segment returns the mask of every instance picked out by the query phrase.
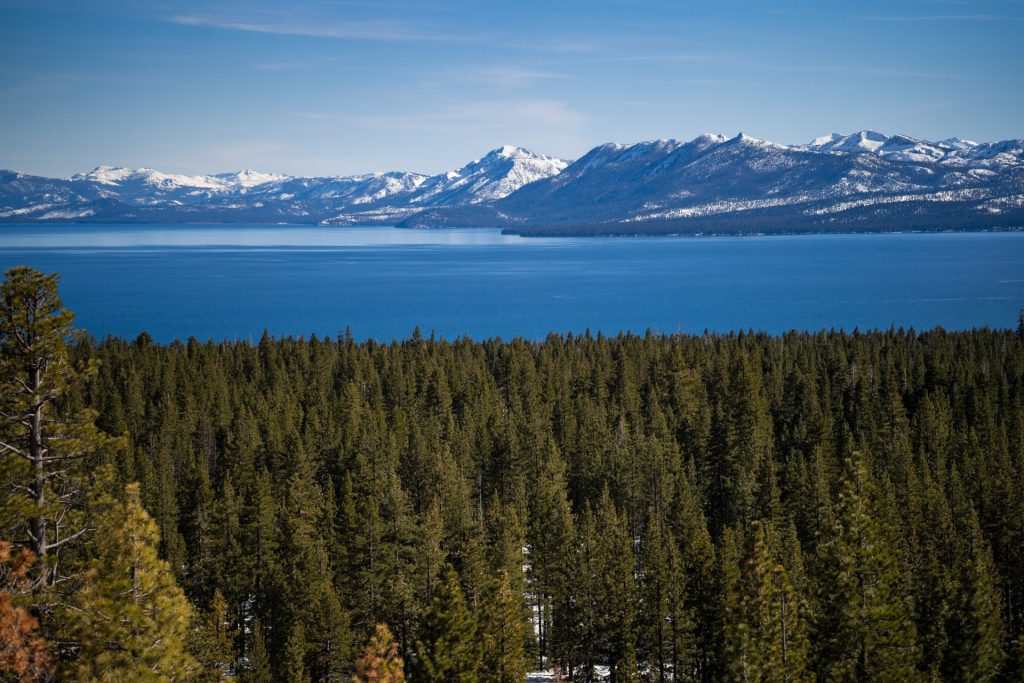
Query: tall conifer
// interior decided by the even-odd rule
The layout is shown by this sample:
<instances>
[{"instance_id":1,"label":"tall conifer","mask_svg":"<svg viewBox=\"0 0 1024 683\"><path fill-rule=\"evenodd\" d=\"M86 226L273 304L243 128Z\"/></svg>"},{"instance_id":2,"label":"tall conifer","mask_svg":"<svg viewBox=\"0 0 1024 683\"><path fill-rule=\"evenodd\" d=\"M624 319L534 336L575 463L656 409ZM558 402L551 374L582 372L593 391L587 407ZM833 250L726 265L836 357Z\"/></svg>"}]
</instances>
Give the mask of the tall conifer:
<instances>
[{"instance_id":1,"label":"tall conifer","mask_svg":"<svg viewBox=\"0 0 1024 683\"><path fill-rule=\"evenodd\" d=\"M96 544L96 556L89 569L86 586L77 597L67 616L70 640L77 644L77 656L70 664L69 675L76 680L173 680L187 677L197 670L197 664L185 648L193 609L176 583L167 563L157 557L159 534L156 524L142 507L137 485L128 485L123 500L115 501L103 512Z\"/></svg>"},{"instance_id":2,"label":"tall conifer","mask_svg":"<svg viewBox=\"0 0 1024 683\"><path fill-rule=\"evenodd\" d=\"M567 495L564 463L554 444L550 442L531 496L527 537L529 549L529 566L528 575L531 591L536 599L536 615L539 635L538 652L542 665L549 664L549 658L564 659L571 644L572 617L570 610L571 550L575 533L572 515Z\"/></svg>"},{"instance_id":3,"label":"tall conifer","mask_svg":"<svg viewBox=\"0 0 1024 683\"><path fill-rule=\"evenodd\" d=\"M455 570L449 565L429 610L424 616L420 628L420 636L416 644L416 655L413 664L413 679L422 683L473 683L477 682L482 662L482 646L476 618L468 608Z\"/></svg>"},{"instance_id":4,"label":"tall conifer","mask_svg":"<svg viewBox=\"0 0 1024 683\"><path fill-rule=\"evenodd\" d=\"M818 583L818 600L814 632L818 673L826 680L875 680L884 681L913 680L917 678L916 667L919 655L910 602L898 571L895 550L876 516L872 498L874 487L862 455L857 453L848 461L836 508L836 523L829 537L820 541L817 561Z\"/></svg>"},{"instance_id":5,"label":"tall conifer","mask_svg":"<svg viewBox=\"0 0 1024 683\"><path fill-rule=\"evenodd\" d=\"M69 358L68 345L73 335L73 314L62 306L56 275L45 275L25 266L10 269L0 287L0 474L10 499L0 506L0 529L6 537L32 549L43 583L53 584L60 576L59 555L66 545L80 541L90 528L82 513L88 472L83 468L87 460L117 449L120 445L95 427L96 412L89 410L68 411L60 405L68 395L97 372L94 360L76 368Z\"/></svg>"},{"instance_id":6,"label":"tall conifer","mask_svg":"<svg viewBox=\"0 0 1024 683\"><path fill-rule=\"evenodd\" d=\"M480 624L480 634L483 644L483 664L480 674L480 681L487 683L521 683L526 673L527 659L525 648L526 625L523 614L521 593L513 593L506 572L502 570L496 579L490 582L481 611Z\"/></svg>"},{"instance_id":7,"label":"tall conifer","mask_svg":"<svg viewBox=\"0 0 1024 683\"><path fill-rule=\"evenodd\" d=\"M728 594L729 612L726 629L730 671L734 680L754 682L798 682L814 680L808 669L809 643L803 604L790 581L786 568L771 557L763 524L755 522L738 570L732 573Z\"/></svg>"}]
</instances>

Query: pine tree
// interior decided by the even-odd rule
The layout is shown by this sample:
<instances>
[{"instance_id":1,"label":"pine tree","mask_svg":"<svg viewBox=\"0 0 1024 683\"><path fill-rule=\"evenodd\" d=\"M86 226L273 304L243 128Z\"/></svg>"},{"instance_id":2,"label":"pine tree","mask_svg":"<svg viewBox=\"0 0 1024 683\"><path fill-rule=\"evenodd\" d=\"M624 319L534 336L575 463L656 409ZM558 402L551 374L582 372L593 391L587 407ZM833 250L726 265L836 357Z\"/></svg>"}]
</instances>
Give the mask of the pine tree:
<instances>
[{"instance_id":1,"label":"pine tree","mask_svg":"<svg viewBox=\"0 0 1024 683\"><path fill-rule=\"evenodd\" d=\"M72 638L79 646L78 656L70 665L69 675L78 680L162 680L188 677L198 667L185 647L193 609L175 582L167 563L157 557L159 534L156 524L141 506L139 486L126 485L124 499L114 502L102 514L96 542L96 557L89 569L88 583L77 597L75 608L67 616Z\"/></svg>"},{"instance_id":2,"label":"pine tree","mask_svg":"<svg viewBox=\"0 0 1024 683\"><path fill-rule=\"evenodd\" d=\"M239 633L231 624L226 600L218 588L216 588L208 609L197 615L190 630L188 647L199 663L203 676L215 680L234 670L236 657L234 640Z\"/></svg>"},{"instance_id":3,"label":"pine tree","mask_svg":"<svg viewBox=\"0 0 1024 683\"><path fill-rule=\"evenodd\" d=\"M250 637L251 645L247 654L248 665L241 679L246 683L272 683L272 668L269 654L263 632L262 625L258 617L253 619Z\"/></svg>"},{"instance_id":4,"label":"pine tree","mask_svg":"<svg viewBox=\"0 0 1024 683\"><path fill-rule=\"evenodd\" d=\"M597 572L598 594L601 616L599 623L601 647L609 665L612 683L618 683L636 680L637 674L635 624L635 561L632 542L624 518L619 515L606 488L599 502L596 513L595 566Z\"/></svg>"},{"instance_id":5,"label":"pine tree","mask_svg":"<svg viewBox=\"0 0 1024 683\"><path fill-rule=\"evenodd\" d=\"M502 570L496 581L492 581L484 601L481 612L480 628L483 645L483 663L479 680L487 683L522 683L527 669L527 658L525 650L526 624L523 618L522 597L511 590L507 573Z\"/></svg>"},{"instance_id":6,"label":"pine tree","mask_svg":"<svg viewBox=\"0 0 1024 683\"><path fill-rule=\"evenodd\" d=\"M236 488L230 474L225 476L220 494L214 504L212 530L214 537L212 544L213 548L212 572L216 577L212 582L222 591L227 602L237 604L242 602L251 593L254 553L244 546L244 531L242 521L245 515L244 498Z\"/></svg>"},{"instance_id":7,"label":"pine tree","mask_svg":"<svg viewBox=\"0 0 1024 683\"><path fill-rule=\"evenodd\" d=\"M17 498L0 507L0 529L14 541L33 549L44 583L53 584L60 574L59 553L68 545L80 540L89 530L82 514L86 475L85 460L120 448L120 441L109 438L95 427L96 412L84 409L70 414L58 407L63 399L97 371L94 362L75 369L68 357L68 343L71 338L73 314L64 309L57 290L58 276L44 275L25 266L9 270L0 288L0 465L0 475Z\"/></svg>"},{"instance_id":8,"label":"pine tree","mask_svg":"<svg viewBox=\"0 0 1024 683\"><path fill-rule=\"evenodd\" d=\"M302 623L298 622L294 624L285 644L284 651L281 659L279 679L293 683L309 683L311 680L307 672L305 658L308 649Z\"/></svg>"},{"instance_id":9,"label":"pine tree","mask_svg":"<svg viewBox=\"0 0 1024 683\"><path fill-rule=\"evenodd\" d=\"M399 654L399 646L388 627L384 624L377 624L363 655L356 663L356 672L352 683L400 683L405 680L403 659Z\"/></svg>"},{"instance_id":10,"label":"pine tree","mask_svg":"<svg viewBox=\"0 0 1024 683\"><path fill-rule=\"evenodd\" d=\"M684 472L677 478L675 502L672 509L671 527L673 534L679 542L686 582L685 606L696 624L692 665L686 674L702 681L720 680L725 676L721 669L720 654L723 631L723 611L722 607L723 589L714 548L703 511L688 474Z\"/></svg>"},{"instance_id":11,"label":"pine tree","mask_svg":"<svg viewBox=\"0 0 1024 683\"><path fill-rule=\"evenodd\" d=\"M603 632L602 625L603 606L601 602L601 591L596 542L598 533L593 511L589 502L584 503L583 509L577 518L573 564L573 571L571 575L571 599L573 619L570 630L566 630L565 635L567 653L562 659L575 679L589 682L594 680L596 666L600 664Z\"/></svg>"},{"instance_id":12,"label":"pine tree","mask_svg":"<svg viewBox=\"0 0 1024 683\"><path fill-rule=\"evenodd\" d=\"M685 569L674 536L662 524L657 514L653 513L640 543L639 605L637 622L639 637L638 648L641 658L651 671L650 680L661 683L682 677L684 673L693 669L694 627L691 613L686 604L687 591Z\"/></svg>"},{"instance_id":13,"label":"pine tree","mask_svg":"<svg viewBox=\"0 0 1024 683\"><path fill-rule=\"evenodd\" d=\"M524 569L524 548L526 544L525 534L516 509L511 505L503 505L496 494L487 507L486 523L487 547L492 573L497 575L503 572L507 575L510 589L514 594L524 595L526 589Z\"/></svg>"},{"instance_id":14,"label":"pine tree","mask_svg":"<svg viewBox=\"0 0 1024 683\"><path fill-rule=\"evenodd\" d=\"M1002 650L1004 626L1000 618L1001 600L997 587L989 543L983 538L974 511L969 509L965 515L968 531L966 553L955 568L956 588L948 622L949 644L942 666L943 677L947 680L970 681L986 681L994 679L1005 657Z\"/></svg>"},{"instance_id":15,"label":"pine tree","mask_svg":"<svg viewBox=\"0 0 1024 683\"><path fill-rule=\"evenodd\" d=\"M430 608L422 620L419 639L416 644L416 657L413 664L413 679L419 683L473 683L477 681L482 662L482 651L476 619L467 607L457 573L449 564Z\"/></svg>"},{"instance_id":16,"label":"pine tree","mask_svg":"<svg viewBox=\"0 0 1024 683\"><path fill-rule=\"evenodd\" d=\"M273 486L269 472L262 470L256 474L253 498L253 511L246 526L244 535L253 555L253 574L251 578L251 586L257 597L256 607L259 614L266 615L271 611L272 603L271 599L279 589L281 581L281 570L279 560L280 533L276 521L277 505L273 496Z\"/></svg>"},{"instance_id":17,"label":"pine tree","mask_svg":"<svg viewBox=\"0 0 1024 683\"><path fill-rule=\"evenodd\" d=\"M857 453L846 463L846 471L836 508L836 523L830 537L819 545L817 563L819 592L814 637L817 653L817 670L824 680L867 680L890 681L914 680L918 678L916 667L919 656L911 607L900 578L894 549L877 517L873 501L874 487L862 455Z\"/></svg>"},{"instance_id":18,"label":"pine tree","mask_svg":"<svg viewBox=\"0 0 1024 683\"><path fill-rule=\"evenodd\" d=\"M307 622L312 622L311 635L307 640L313 655L313 660L310 669L311 676L314 680L330 683L346 680L351 671L352 647L352 637L348 612L343 609L339 600L329 582L325 580L319 583L320 596L316 603L308 606L309 616Z\"/></svg>"},{"instance_id":19,"label":"pine tree","mask_svg":"<svg viewBox=\"0 0 1024 683\"><path fill-rule=\"evenodd\" d=\"M713 453L708 472L711 489L713 529L718 531L737 522L745 524L764 511L763 507L774 505L775 474L770 462L764 462L771 457L771 434L766 405L761 393L760 377L753 369L746 353L738 353L730 359L722 380L726 389L713 426Z\"/></svg>"},{"instance_id":20,"label":"pine tree","mask_svg":"<svg viewBox=\"0 0 1024 683\"><path fill-rule=\"evenodd\" d=\"M929 467L920 467L920 494L908 500L910 520L914 532L910 538L910 552L912 571L910 576L914 599L916 628L922 656L920 667L931 678L939 678L941 662L949 645L948 625L950 605L956 589L951 575L954 563L956 537L946 496L932 479Z\"/></svg>"},{"instance_id":21,"label":"pine tree","mask_svg":"<svg viewBox=\"0 0 1024 683\"><path fill-rule=\"evenodd\" d=\"M531 591L536 597L536 617L538 624L538 653L541 666L549 664L549 659L564 661L572 644L571 585L571 550L575 533L571 509L568 501L565 477L565 465L554 444L549 442L530 502L529 521L527 536L529 551L529 564L528 577Z\"/></svg>"},{"instance_id":22,"label":"pine tree","mask_svg":"<svg viewBox=\"0 0 1024 683\"><path fill-rule=\"evenodd\" d=\"M298 647L297 633L302 635L301 644L307 649L303 657L306 676L323 681L339 681L348 674L351 661L351 639L349 616L342 607L333 587L334 582L323 532L328 526L324 517L327 500L315 478L313 461L303 451L295 451L285 489L285 505L280 509L281 527L284 531L281 546L280 565L283 593L282 599L276 606L276 622L287 626L295 637L288 641L287 647Z\"/></svg>"},{"instance_id":23,"label":"pine tree","mask_svg":"<svg viewBox=\"0 0 1024 683\"><path fill-rule=\"evenodd\" d=\"M813 680L813 676L807 671L809 644L803 606L783 565L774 561L769 552L763 523L755 522L752 526L751 537L737 571L730 572L730 585L728 589L728 610L726 634L731 678L739 681L760 682L792 682Z\"/></svg>"},{"instance_id":24,"label":"pine tree","mask_svg":"<svg viewBox=\"0 0 1024 683\"><path fill-rule=\"evenodd\" d=\"M442 547L444 536L444 525L440 503L436 498L429 506L424 514L420 525L416 543L416 564L421 576L416 595L422 605L429 605L438 582L438 578L445 565L446 554Z\"/></svg>"}]
</instances>

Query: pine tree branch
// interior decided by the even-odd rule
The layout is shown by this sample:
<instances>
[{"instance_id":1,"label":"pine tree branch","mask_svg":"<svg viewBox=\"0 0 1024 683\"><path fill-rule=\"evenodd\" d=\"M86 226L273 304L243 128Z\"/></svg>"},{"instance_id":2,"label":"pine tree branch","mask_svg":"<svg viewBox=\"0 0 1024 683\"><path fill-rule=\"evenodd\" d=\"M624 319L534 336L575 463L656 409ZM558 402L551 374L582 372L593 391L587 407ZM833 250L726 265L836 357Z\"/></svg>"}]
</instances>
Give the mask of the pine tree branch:
<instances>
[{"instance_id":1,"label":"pine tree branch","mask_svg":"<svg viewBox=\"0 0 1024 683\"><path fill-rule=\"evenodd\" d=\"M95 530L89 527L85 527L66 538L45 546L45 551L48 552L53 549L57 549L89 532Z\"/></svg>"}]
</instances>

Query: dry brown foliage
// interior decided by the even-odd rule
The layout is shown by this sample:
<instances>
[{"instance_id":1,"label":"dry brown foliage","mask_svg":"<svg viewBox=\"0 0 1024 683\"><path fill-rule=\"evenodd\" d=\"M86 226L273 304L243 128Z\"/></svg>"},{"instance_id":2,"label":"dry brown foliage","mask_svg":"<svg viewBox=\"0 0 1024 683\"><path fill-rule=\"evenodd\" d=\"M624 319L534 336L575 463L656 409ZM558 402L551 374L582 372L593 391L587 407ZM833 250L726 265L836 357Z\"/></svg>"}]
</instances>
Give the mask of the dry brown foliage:
<instances>
[{"instance_id":1,"label":"dry brown foliage","mask_svg":"<svg viewBox=\"0 0 1024 683\"><path fill-rule=\"evenodd\" d=\"M24 683L40 680L45 677L49 659L46 643L38 633L39 622L28 609L16 604L16 598L28 594L32 583L29 573L35 558L34 554L26 549L17 550L9 541L0 541L0 672L12 675Z\"/></svg>"}]
</instances>

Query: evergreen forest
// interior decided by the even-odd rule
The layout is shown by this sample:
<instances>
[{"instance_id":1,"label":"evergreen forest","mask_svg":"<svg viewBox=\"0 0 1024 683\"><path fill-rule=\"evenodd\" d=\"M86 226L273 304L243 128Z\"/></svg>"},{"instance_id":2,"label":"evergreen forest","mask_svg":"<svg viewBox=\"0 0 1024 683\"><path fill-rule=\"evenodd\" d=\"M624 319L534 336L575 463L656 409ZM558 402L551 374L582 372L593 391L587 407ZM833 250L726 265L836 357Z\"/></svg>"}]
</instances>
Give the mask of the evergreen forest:
<instances>
[{"instance_id":1,"label":"evergreen forest","mask_svg":"<svg viewBox=\"0 0 1024 683\"><path fill-rule=\"evenodd\" d=\"M520 683L539 670L551 681L1020 681L1024 675L1024 316L1016 329L788 333L565 335L532 340L442 340L419 333L391 342L316 337L159 344L148 337L97 340L76 331L59 297L57 277L22 267L8 271L0 293L0 681L376 681Z\"/></svg>"}]
</instances>

